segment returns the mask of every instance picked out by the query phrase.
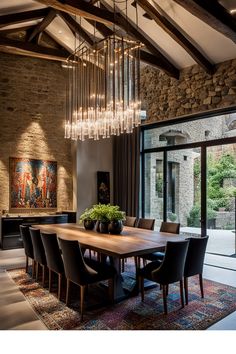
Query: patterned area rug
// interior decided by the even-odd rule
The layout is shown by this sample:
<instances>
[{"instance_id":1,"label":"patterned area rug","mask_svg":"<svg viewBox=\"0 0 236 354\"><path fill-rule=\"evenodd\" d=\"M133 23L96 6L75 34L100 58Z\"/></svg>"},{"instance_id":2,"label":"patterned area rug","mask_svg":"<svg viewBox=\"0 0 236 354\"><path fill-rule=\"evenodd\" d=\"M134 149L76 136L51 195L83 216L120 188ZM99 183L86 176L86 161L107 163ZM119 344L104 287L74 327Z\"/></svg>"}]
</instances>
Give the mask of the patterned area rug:
<instances>
[{"instance_id":1,"label":"patterned area rug","mask_svg":"<svg viewBox=\"0 0 236 354\"><path fill-rule=\"evenodd\" d=\"M162 294L159 287L154 288L146 291L145 298L145 302L141 303L140 296L133 297L125 300L113 306L93 306L86 309L83 323L80 321L79 306L79 298L77 287L72 292L72 304L70 308L65 306L64 302L59 302L56 297L56 293L51 293L36 282L22 269L9 270L8 273L20 289L39 317L50 330L110 330L200 330L208 328L211 325L236 310L236 288L214 282L208 280L204 280L205 298L201 300L198 279L193 276L189 282L189 305L181 309L179 298L179 287L175 285L170 286L168 298L168 315L163 315L163 309ZM106 293L104 287L90 289L87 298L92 298L95 292L98 298L103 299Z\"/></svg>"}]
</instances>

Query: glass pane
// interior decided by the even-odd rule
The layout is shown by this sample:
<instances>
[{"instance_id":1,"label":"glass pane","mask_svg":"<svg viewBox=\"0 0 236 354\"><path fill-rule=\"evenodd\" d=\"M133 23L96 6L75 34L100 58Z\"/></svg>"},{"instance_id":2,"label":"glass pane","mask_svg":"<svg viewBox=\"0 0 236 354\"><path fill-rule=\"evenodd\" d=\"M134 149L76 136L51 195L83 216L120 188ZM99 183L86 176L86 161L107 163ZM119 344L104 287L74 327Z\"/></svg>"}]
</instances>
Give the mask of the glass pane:
<instances>
[{"instance_id":1,"label":"glass pane","mask_svg":"<svg viewBox=\"0 0 236 354\"><path fill-rule=\"evenodd\" d=\"M191 235L201 235L200 215L201 211L200 205L201 191L200 184L201 186L200 169L200 149L195 149L190 149L173 151L169 151L167 155L168 162L167 163L167 176L168 180L167 189L167 213L168 221L175 222L179 222L181 226L181 232Z\"/></svg>"},{"instance_id":2,"label":"glass pane","mask_svg":"<svg viewBox=\"0 0 236 354\"><path fill-rule=\"evenodd\" d=\"M145 213L144 218L152 218L156 219L155 224L155 229L158 230L163 219L163 153L149 153L145 155L145 173L144 180L145 184L144 191L145 195L144 196L144 200L145 206L144 204Z\"/></svg>"},{"instance_id":3,"label":"glass pane","mask_svg":"<svg viewBox=\"0 0 236 354\"><path fill-rule=\"evenodd\" d=\"M211 140L216 139L229 137L236 136L236 113L232 113L230 114L221 115L219 116L209 117L202 119L169 125L162 127L155 128L144 131L144 149L153 148L167 146L177 145Z\"/></svg>"},{"instance_id":4,"label":"glass pane","mask_svg":"<svg viewBox=\"0 0 236 354\"><path fill-rule=\"evenodd\" d=\"M207 233L209 236L209 240L207 250L210 253L228 256L235 256L235 215L236 169L236 144L232 144L228 145L222 145L210 147L207 150L207 210L208 228ZM211 258L209 262L213 261Z\"/></svg>"}]
</instances>

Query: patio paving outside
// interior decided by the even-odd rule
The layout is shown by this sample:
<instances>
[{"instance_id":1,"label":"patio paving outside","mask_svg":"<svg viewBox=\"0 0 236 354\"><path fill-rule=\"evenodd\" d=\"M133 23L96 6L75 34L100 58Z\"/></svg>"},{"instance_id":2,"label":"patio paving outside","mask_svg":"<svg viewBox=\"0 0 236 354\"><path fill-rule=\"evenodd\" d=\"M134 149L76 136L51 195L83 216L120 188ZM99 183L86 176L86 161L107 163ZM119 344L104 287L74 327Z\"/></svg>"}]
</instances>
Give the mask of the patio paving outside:
<instances>
[{"instance_id":1,"label":"patio paving outside","mask_svg":"<svg viewBox=\"0 0 236 354\"><path fill-rule=\"evenodd\" d=\"M235 235L234 231L230 230L220 230L208 229L207 233L209 236L205 259L205 264L223 268L231 269L236 271L236 252ZM191 235L200 235L200 228L188 227L181 227L180 232Z\"/></svg>"}]
</instances>

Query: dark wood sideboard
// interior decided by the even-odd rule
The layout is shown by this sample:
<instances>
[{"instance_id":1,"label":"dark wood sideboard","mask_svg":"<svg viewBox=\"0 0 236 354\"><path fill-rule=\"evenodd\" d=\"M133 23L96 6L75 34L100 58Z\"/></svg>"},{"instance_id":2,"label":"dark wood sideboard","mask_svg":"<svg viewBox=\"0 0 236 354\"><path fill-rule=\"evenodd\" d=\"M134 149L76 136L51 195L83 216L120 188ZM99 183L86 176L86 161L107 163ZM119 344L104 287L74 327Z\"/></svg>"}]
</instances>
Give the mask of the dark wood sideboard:
<instances>
[{"instance_id":1,"label":"dark wood sideboard","mask_svg":"<svg viewBox=\"0 0 236 354\"><path fill-rule=\"evenodd\" d=\"M0 217L0 247L5 250L8 249L23 248L23 243L20 234L19 225L27 225L32 226L36 224L58 224L72 222L76 222L76 212L68 212L64 211L54 215L30 215L24 216L19 215L13 216L14 215L8 216L4 216Z\"/></svg>"}]
</instances>

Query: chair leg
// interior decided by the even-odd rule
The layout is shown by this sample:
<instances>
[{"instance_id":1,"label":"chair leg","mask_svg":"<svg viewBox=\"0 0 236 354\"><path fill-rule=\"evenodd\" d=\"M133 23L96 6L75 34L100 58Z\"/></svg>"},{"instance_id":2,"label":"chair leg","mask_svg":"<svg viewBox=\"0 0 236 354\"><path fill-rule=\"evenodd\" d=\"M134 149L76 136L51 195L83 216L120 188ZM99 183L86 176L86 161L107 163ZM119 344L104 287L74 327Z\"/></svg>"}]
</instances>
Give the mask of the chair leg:
<instances>
[{"instance_id":1,"label":"chair leg","mask_svg":"<svg viewBox=\"0 0 236 354\"><path fill-rule=\"evenodd\" d=\"M185 302L187 306L188 304L188 278L186 277L184 277L184 284L185 298Z\"/></svg>"},{"instance_id":2,"label":"chair leg","mask_svg":"<svg viewBox=\"0 0 236 354\"><path fill-rule=\"evenodd\" d=\"M42 265L42 282L43 288L45 285L45 278L46 266L44 265Z\"/></svg>"},{"instance_id":3,"label":"chair leg","mask_svg":"<svg viewBox=\"0 0 236 354\"><path fill-rule=\"evenodd\" d=\"M36 281L38 281L39 268L39 264L37 261L36 263Z\"/></svg>"},{"instance_id":4,"label":"chair leg","mask_svg":"<svg viewBox=\"0 0 236 354\"><path fill-rule=\"evenodd\" d=\"M27 255L26 258L26 263L25 272L28 273L28 267L29 259Z\"/></svg>"},{"instance_id":5,"label":"chair leg","mask_svg":"<svg viewBox=\"0 0 236 354\"><path fill-rule=\"evenodd\" d=\"M52 286L52 272L50 268L49 270L49 292L51 292Z\"/></svg>"},{"instance_id":6,"label":"chair leg","mask_svg":"<svg viewBox=\"0 0 236 354\"><path fill-rule=\"evenodd\" d=\"M139 278L139 286L141 293L141 299L143 303L144 300L144 279L141 275Z\"/></svg>"},{"instance_id":7,"label":"chair leg","mask_svg":"<svg viewBox=\"0 0 236 354\"><path fill-rule=\"evenodd\" d=\"M58 299L60 302L61 296L62 282L62 274L58 274Z\"/></svg>"},{"instance_id":8,"label":"chair leg","mask_svg":"<svg viewBox=\"0 0 236 354\"><path fill-rule=\"evenodd\" d=\"M166 290L166 285L163 285L163 290L162 288L163 294L163 299L164 309L164 313L167 314L168 313L167 306Z\"/></svg>"},{"instance_id":9,"label":"chair leg","mask_svg":"<svg viewBox=\"0 0 236 354\"><path fill-rule=\"evenodd\" d=\"M181 303L181 307L184 308L184 299L183 284L183 280L180 280L180 293Z\"/></svg>"},{"instance_id":10,"label":"chair leg","mask_svg":"<svg viewBox=\"0 0 236 354\"><path fill-rule=\"evenodd\" d=\"M112 278L108 280L108 285L109 299L112 305L113 303L114 305L114 284L115 286L114 278Z\"/></svg>"},{"instance_id":11,"label":"chair leg","mask_svg":"<svg viewBox=\"0 0 236 354\"><path fill-rule=\"evenodd\" d=\"M199 274L199 280L201 293L201 297L204 298L203 282L202 274Z\"/></svg>"},{"instance_id":12,"label":"chair leg","mask_svg":"<svg viewBox=\"0 0 236 354\"><path fill-rule=\"evenodd\" d=\"M66 306L68 306L69 298L70 283L70 281L71 280L67 279L66 290Z\"/></svg>"},{"instance_id":13,"label":"chair leg","mask_svg":"<svg viewBox=\"0 0 236 354\"><path fill-rule=\"evenodd\" d=\"M125 259L124 258L121 260L122 264L122 272L126 271L125 270Z\"/></svg>"},{"instance_id":14,"label":"chair leg","mask_svg":"<svg viewBox=\"0 0 236 354\"><path fill-rule=\"evenodd\" d=\"M81 286L80 289L80 301L81 317L81 321L83 321L84 305L84 298L85 290L85 286Z\"/></svg>"},{"instance_id":15,"label":"chair leg","mask_svg":"<svg viewBox=\"0 0 236 354\"><path fill-rule=\"evenodd\" d=\"M140 257L134 257L135 265L136 272L137 274L137 270L140 269Z\"/></svg>"},{"instance_id":16,"label":"chair leg","mask_svg":"<svg viewBox=\"0 0 236 354\"><path fill-rule=\"evenodd\" d=\"M35 274L35 267L36 263L34 259L32 259L32 278L34 278Z\"/></svg>"}]
</instances>

